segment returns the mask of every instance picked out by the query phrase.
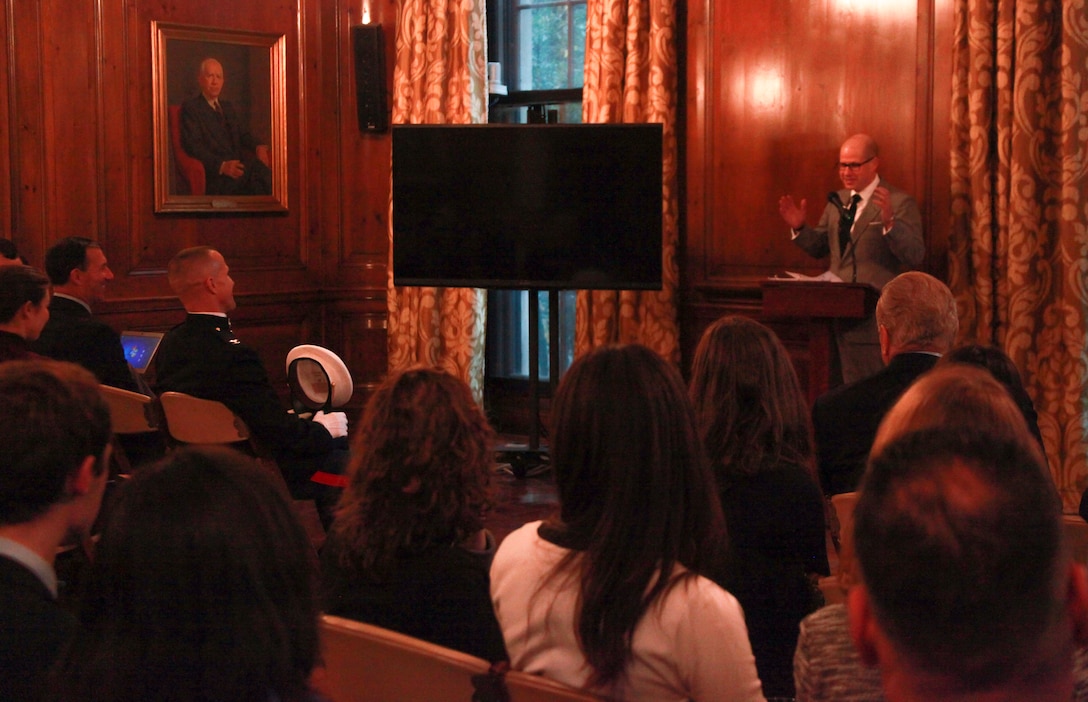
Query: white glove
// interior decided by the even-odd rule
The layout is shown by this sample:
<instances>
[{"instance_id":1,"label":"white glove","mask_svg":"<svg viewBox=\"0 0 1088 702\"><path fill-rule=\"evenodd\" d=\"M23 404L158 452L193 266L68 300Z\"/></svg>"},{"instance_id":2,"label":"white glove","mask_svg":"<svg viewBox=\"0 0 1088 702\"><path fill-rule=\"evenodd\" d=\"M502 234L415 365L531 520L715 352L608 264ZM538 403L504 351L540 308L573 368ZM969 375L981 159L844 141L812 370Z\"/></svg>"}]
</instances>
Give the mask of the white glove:
<instances>
[{"instance_id":1,"label":"white glove","mask_svg":"<svg viewBox=\"0 0 1088 702\"><path fill-rule=\"evenodd\" d=\"M338 412L326 413L322 411L318 411L311 420L324 426L333 438L339 438L347 435L348 427L348 421L344 412Z\"/></svg>"}]
</instances>

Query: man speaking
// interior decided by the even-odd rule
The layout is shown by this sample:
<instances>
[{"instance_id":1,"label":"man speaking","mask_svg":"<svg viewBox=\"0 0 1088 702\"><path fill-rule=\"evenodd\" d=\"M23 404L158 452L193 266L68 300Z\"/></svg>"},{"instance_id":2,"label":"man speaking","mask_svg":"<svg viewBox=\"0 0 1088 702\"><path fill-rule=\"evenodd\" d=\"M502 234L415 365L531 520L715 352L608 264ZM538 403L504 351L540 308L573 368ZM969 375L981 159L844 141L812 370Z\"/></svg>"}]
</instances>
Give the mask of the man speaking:
<instances>
[{"instance_id":1,"label":"man speaking","mask_svg":"<svg viewBox=\"0 0 1088 702\"><path fill-rule=\"evenodd\" d=\"M876 142L869 135L857 134L844 141L840 149L837 170L844 188L830 193L817 226L806 225L806 199L801 199L799 206L789 194L779 199L779 213L793 231L793 241L811 256L818 258L830 256L830 272L847 282L869 283L879 290L899 273L917 268L923 260L925 252L920 213L914 198L878 177L880 161ZM852 383L883 369L875 318L871 316L862 320L836 320L834 335L843 383Z\"/></svg>"}]
</instances>

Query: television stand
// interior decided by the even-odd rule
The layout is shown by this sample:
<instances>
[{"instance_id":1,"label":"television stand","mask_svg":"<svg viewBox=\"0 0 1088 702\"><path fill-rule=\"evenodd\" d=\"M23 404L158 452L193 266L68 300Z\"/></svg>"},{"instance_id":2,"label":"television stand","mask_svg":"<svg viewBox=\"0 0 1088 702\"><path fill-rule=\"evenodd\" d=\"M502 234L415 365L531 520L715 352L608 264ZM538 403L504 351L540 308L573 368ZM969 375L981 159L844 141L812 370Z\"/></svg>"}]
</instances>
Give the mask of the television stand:
<instances>
[{"instance_id":1,"label":"television stand","mask_svg":"<svg viewBox=\"0 0 1088 702\"><path fill-rule=\"evenodd\" d=\"M541 472L541 468L550 466L549 450L541 444L539 349L539 289L529 288L528 293L529 397L530 422L527 447L504 447L500 453L503 460L509 463L515 476L520 479ZM559 364L559 297L558 290L548 290L549 318L549 333L550 337L548 361L549 385L553 399L558 384L557 371Z\"/></svg>"}]
</instances>

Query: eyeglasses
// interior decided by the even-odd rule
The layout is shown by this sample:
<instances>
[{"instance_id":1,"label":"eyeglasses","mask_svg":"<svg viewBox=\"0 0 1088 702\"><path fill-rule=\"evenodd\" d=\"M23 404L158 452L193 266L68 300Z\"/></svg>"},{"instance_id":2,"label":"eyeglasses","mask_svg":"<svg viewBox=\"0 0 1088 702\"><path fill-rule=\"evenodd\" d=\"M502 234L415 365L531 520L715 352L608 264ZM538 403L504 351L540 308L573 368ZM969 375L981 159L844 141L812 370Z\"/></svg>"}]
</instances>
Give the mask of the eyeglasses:
<instances>
[{"instance_id":1,"label":"eyeglasses","mask_svg":"<svg viewBox=\"0 0 1088 702\"><path fill-rule=\"evenodd\" d=\"M837 163L838 170L842 171L842 170L854 172L858 171L863 166L873 160L876 156L874 155L861 162L851 162L847 163L841 162Z\"/></svg>"}]
</instances>

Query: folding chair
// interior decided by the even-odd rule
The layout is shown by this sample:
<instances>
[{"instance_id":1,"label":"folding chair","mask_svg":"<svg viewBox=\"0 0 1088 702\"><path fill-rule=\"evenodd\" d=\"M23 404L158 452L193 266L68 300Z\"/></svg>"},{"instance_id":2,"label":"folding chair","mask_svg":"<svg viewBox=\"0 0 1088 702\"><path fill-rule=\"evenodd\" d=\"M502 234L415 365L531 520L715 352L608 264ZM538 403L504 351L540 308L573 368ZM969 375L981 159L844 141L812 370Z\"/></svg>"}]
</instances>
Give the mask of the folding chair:
<instances>
[{"instance_id":1,"label":"folding chair","mask_svg":"<svg viewBox=\"0 0 1088 702\"><path fill-rule=\"evenodd\" d=\"M471 701L474 693L473 676L486 675L490 666L488 662L477 657L372 625L324 614L320 623L322 646L325 668L322 686L335 702L397 702Z\"/></svg>"},{"instance_id":2,"label":"folding chair","mask_svg":"<svg viewBox=\"0 0 1088 702\"><path fill-rule=\"evenodd\" d=\"M252 435L244 421L225 405L216 401L203 399L179 392L164 392L159 398L170 438L174 444L230 445L243 448L271 473L276 481L287 491L287 487L276 461ZM316 507L312 500L294 500L295 509L315 548L319 551L325 540L325 532L320 522Z\"/></svg>"}]
</instances>

